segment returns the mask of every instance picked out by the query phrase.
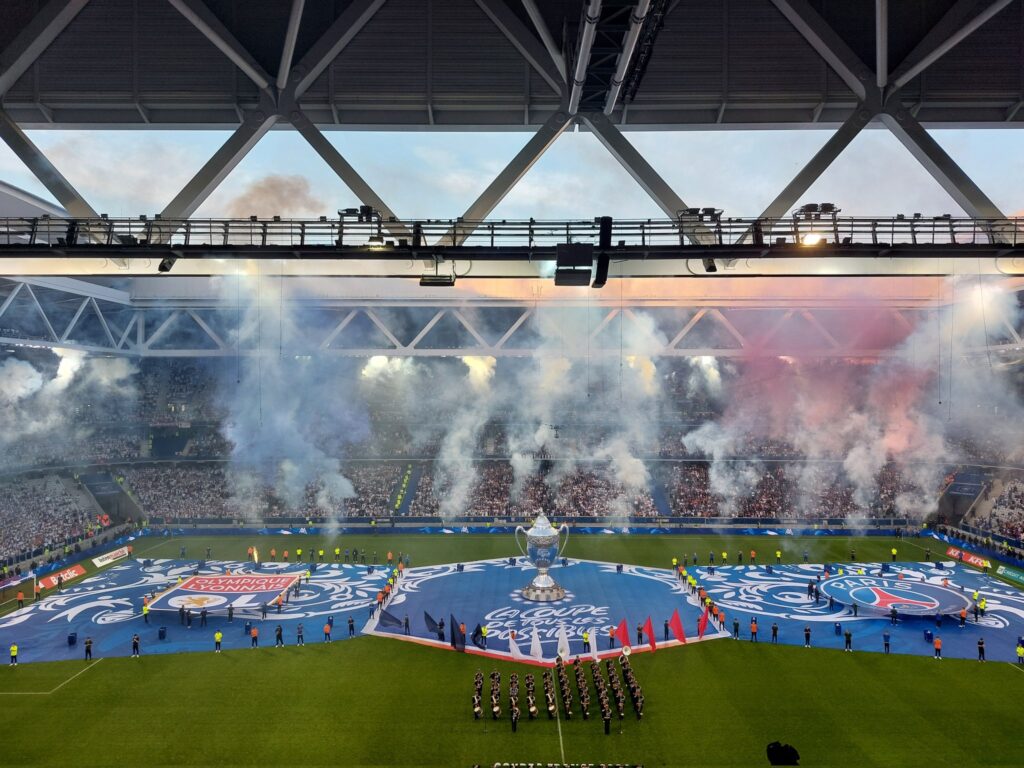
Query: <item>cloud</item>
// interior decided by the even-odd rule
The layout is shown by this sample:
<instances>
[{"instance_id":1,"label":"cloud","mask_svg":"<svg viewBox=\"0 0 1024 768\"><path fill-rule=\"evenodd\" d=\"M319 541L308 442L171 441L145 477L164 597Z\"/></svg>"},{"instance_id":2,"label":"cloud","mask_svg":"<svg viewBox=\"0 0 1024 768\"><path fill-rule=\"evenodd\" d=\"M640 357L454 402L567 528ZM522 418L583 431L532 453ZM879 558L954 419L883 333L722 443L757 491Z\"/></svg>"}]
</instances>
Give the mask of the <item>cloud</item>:
<instances>
[{"instance_id":1,"label":"cloud","mask_svg":"<svg viewBox=\"0 0 1024 768\"><path fill-rule=\"evenodd\" d=\"M251 215L266 217L277 215L284 217L307 218L331 213L329 205L321 198L315 194L309 179L298 175L276 175L272 174L255 179L247 183L240 191L223 204L223 216L230 218L245 218Z\"/></svg>"}]
</instances>

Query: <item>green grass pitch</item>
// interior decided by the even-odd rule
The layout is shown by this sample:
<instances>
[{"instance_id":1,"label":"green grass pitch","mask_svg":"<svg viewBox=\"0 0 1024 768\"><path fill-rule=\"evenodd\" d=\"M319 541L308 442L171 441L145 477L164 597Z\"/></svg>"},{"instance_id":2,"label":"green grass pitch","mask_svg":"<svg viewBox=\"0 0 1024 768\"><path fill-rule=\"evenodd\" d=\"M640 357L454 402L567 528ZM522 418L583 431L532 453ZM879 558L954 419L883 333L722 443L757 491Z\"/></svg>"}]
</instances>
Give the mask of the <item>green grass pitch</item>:
<instances>
[{"instance_id":1,"label":"green grass pitch","mask_svg":"<svg viewBox=\"0 0 1024 768\"><path fill-rule=\"evenodd\" d=\"M297 647L100 660L87 669L84 662L29 664L0 669L0 766L129 766L192 765L221 766L468 766L498 762L632 762L652 766L766 766L765 744L778 739L798 747L802 766L1024 766L1020 713L1024 672L1010 664L949 660L939 666L927 658L716 641L635 656L634 667L647 695L644 721L629 717L606 737L600 720L523 721L514 735L508 721L473 721L470 710L473 671L497 668L503 673L503 693L514 665L373 637ZM780 545L787 561L799 560L807 547L812 561L847 560L852 545L862 560L884 560L895 545L902 559L923 559L924 540L747 538L580 536L569 540L569 556L661 566L683 554L756 549L766 562ZM417 536L346 537L341 546L412 552L413 566L509 555L516 549L508 536ZM182 542L194 557L210 546L215 557L245 559L247 538L141 539L135 548L141 557L176 557ZM260 549L296 547L299 537L258 538ZM317 540L306 538L302 548L319 547Z\"/></svg>"}]
</instances>

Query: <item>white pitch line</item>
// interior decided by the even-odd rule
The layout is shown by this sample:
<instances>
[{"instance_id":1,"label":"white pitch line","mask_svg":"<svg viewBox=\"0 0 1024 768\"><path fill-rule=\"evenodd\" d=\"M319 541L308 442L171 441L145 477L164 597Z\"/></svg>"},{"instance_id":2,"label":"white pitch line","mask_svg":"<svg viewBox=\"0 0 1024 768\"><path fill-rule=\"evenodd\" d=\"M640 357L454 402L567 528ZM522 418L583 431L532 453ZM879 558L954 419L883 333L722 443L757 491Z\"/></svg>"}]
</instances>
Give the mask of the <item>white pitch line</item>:
<instances>
[{"instance_id":1,"label":"white pitch line","mask_svg":"<svg viewBox=\"0 0 1024 768\"><path fill-rule=\"evenodd\" d=\"M560 724L560 712L557 701L556 704L556 721L558 734L559 738L561 758L561 762L565 765L565 760L564 745L561 727Z\"/></svg>"},{"instance_id":2,"label":"white pitch line","mask_svg":"<svg viewBox=\"0 0 1024 768\"><path fill-rule=\"evenodd\" d=\"M1011 665L1011 666L1019 671L1020 671L1024 672L1024 666L1018 663L1010 662L1006 662L1006 663Z\"/></svg>"},{"instance_id":3,"label":"white pitch line","mask_svg":"<svg viewBox=\"0 0 1024 768\"><path fill-rule=\"evenodd\" d=\"M96 660L67 679L59 684L54 688L48 691L36 692L26 692L18 691L10 692L0 691L0 695L50 695L54 693L65 685L70 682L102 661L102 658Z\"/></svg>"},{"instance_id":4,"label":"white pitch line","mask_svg":"<svg viewBox=\"0 0 1024 768\"><path fill-rule=\"evenodd\" d=\"M96 660L66 680L55 687L55 688L48 692L50 694L54 693L68 683L87 671L100 663L103 659L101 658Z\"/></svg>"}]
</instances>

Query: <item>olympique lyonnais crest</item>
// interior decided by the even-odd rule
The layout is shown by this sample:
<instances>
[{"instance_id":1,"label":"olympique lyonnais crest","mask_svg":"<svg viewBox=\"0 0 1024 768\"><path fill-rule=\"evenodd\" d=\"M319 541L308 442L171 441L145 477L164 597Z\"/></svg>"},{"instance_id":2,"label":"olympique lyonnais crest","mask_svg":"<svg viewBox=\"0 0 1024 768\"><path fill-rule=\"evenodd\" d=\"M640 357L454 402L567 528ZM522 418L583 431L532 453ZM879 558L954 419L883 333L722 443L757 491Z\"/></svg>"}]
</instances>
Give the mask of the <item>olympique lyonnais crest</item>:
<instances>
[{"instance_id":1,"label":"olympique lyonnais crest","mask_svg":"<svg viewBox=\"0 0 1024 768\"><path fill-rule=\"evenodd\" d=\"M901 614L928 615L937 613L956 614L962 609L971 609L970 598L958 590L927 582L913 581L859 575L830 579L822 585L822 592L845 604L855 603L863 607L887 613L894 608Z\"/></svg>"},{"instance_id":2,"label":"olympique lyonnais crest","mask_svg":"<svg viewBox=\"0 0 1024 768\"><path fill-rule=\"evenodd\" d=\"M197 610L225 610L230 606L236 610L254 608L270 603L292 586L300 577L296 574L268 576L247 574L236 576L193 576L158 596L150 605L150 610L176 610L183 608Z\"/></svg>"}]
</instances>

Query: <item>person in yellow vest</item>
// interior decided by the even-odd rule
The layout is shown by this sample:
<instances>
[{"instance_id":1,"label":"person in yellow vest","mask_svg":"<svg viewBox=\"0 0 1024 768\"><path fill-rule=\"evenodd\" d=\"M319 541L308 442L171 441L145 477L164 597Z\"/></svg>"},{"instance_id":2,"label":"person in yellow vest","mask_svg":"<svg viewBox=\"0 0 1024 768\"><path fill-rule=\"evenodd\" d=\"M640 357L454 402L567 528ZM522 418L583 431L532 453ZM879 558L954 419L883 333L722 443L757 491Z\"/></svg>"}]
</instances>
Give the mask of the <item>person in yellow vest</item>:
<instances>
[{"instance_id":1,"label":"person in yellow vest","mask_svg":"<svg viewBox=\"0 0 1024 768\"><path fill-rule=\"evenodd\" d=\"M308 568L305 572L306 585L310 583L311 572Z\"/></svg>"},{"instance_id":2,"label":"person in yellow vest","mask_svg":"<svg viewBox=\"0 0 1024 768\"><path fill-rule=\"evenodd\" d=\"M722 563L723 565L727 564L727 559L728 557L727 552L724 551L720 554L722 554Z\"/></svg>"},{"instance_id":3,"label":"person in yellow vest","mask_svg":"<svg viewBox=\"0 0 1024 768\"><path fill-rule=\"evenodd\" d=\"M677 568L678 563L678 559L674 556L671 561L673 570L676 570Z\"/></svg>"},{"instance_id":4,"label":"person in yellow vest","mask_svg":"<svg viewBox=\"0 0 1024 768\"><path fill-rule=\"evenodd\" d=\"M982 597L979 603L979 607L980 611L982 617L984 617L987 606L987 598Z\"/></svg>"},{"instance_id":5,"label":"person in yellow vest","mask_svg":"<svg viewBox=\"0 0 1024 768\"><path fill-rule=\"evenodd\" d=\"M179 575L177 578L177 584L180 585L183 583L183 580L181 576Z\"/></svg>"},{"instance_id":6,"label":"person in yellow vest","mask_svg":"<svg viewBox=\"0 0 1024 768\"><path fill-rule=\"evenodd\" d=\"M334 561L336 562L340 562L340 559L341 551L340 547L335 547L334 552Z\"/></svg>"},{"instance_id":7,"label":"person in yellow vest","mask_svg":"<svg viewBox=\"0 0 1024 768\"><path fill-rule=\"evenodd\" d=\"M979 598L979 592L978 590L974 590L972 596L972 598L974 602L978 602Z\"/></svg>"},{"instance_id":8,"label":"person in yellow vest","mask_svg":"<svg viewBox=\"0 0 1024 768\"><path fill-rule=\"evenodd\" d=\"M891 557L893 562L895 562L897 557L897 550L894 546L891 550Z\"/></svg>"},{"instance_id":9,"label":"person in yellow vest","mask_svg":"<svg viewBox=\"0 0 1024 768\"><path fill-rule=\"evenodd\" d=\"M223 633L219 630L214 632L215 649L215 653L221 653L221 645L223 637Z\"/></svg>"},{"instance_id":10,"label":"person in yellow vest","mask_svg":"<svg viewBox=\"0 0 1024 768\"><path fill-rule=\"evenodd\" d=\"M1024 665L1024 645L1018 645L1016 648L1017 663L1020 665Z\"/></svg>"},{"instance_id":11,"label":"person in yellow vest","mask_svg":"<svg viewBox=\"0 0 1024 768\"><path fill-rule=\"evenodd\" d=\"M588 630L584 630L582 634L583 646L583 652L590 652L590 635Z\"/></svg>"},{"instance_id":12,"label":"person in yellow vest","mask_svg":"<svg viewBox=\"0 0 1024 768\"><path fill-rule=\"evenodd\" d=\"M149 608L148 604L144 603L142 609L142 614L144 619L144 623L149 624Z\"/></svg>"},{"instance_id":13,"label":"person in yellow vest","mask_svg":"<svg viewBox=\"0 0 1024 768\"><path fill-rule=\"evenodd\" d=\"M301 561L302 557L302 549L300 548L296 548L296 560L297 562Z\"/></svg>"},{"instance_id":14,"label":"person in yellow vest","mask_svg":"<svg viewBox=\"0 0 1024 768\"><path fill-rule=\"evenodd\" d=\"M318 551L319 562L324 562L324 549L321 547Z\"/></svg>"},{"instance_id":15,"label":"person in yellow vest","mask_svg":"<svg viewBox=\"0 0 1024 768\"><path fill-rule=\"evenodd\" d=\"M485 649L487 648L487 641L488 629L487 625L482 625L481 630L481 640L482 648Z\"/></svg>"},{"instance_id":16,"label":"person in yellow vest","mask_svg":"<svg viewBox=\"0 0 1024 768\"><path fill-rule=\"evenodd\" d=\"M775 555L777 564L781 564L781 560L782 554L781 550L776 550Z\"/></svg>"},{"instance_id":17,"label":"person in yellow vest","mask_svg":"<svg viewBox=\"0 0 1024 768\"><path fill-rule=\"evenodd\" d=\"M17 666L18 647L16 643L12 643L10 647L10 666Z\"/></svg>"}]
</instances>

